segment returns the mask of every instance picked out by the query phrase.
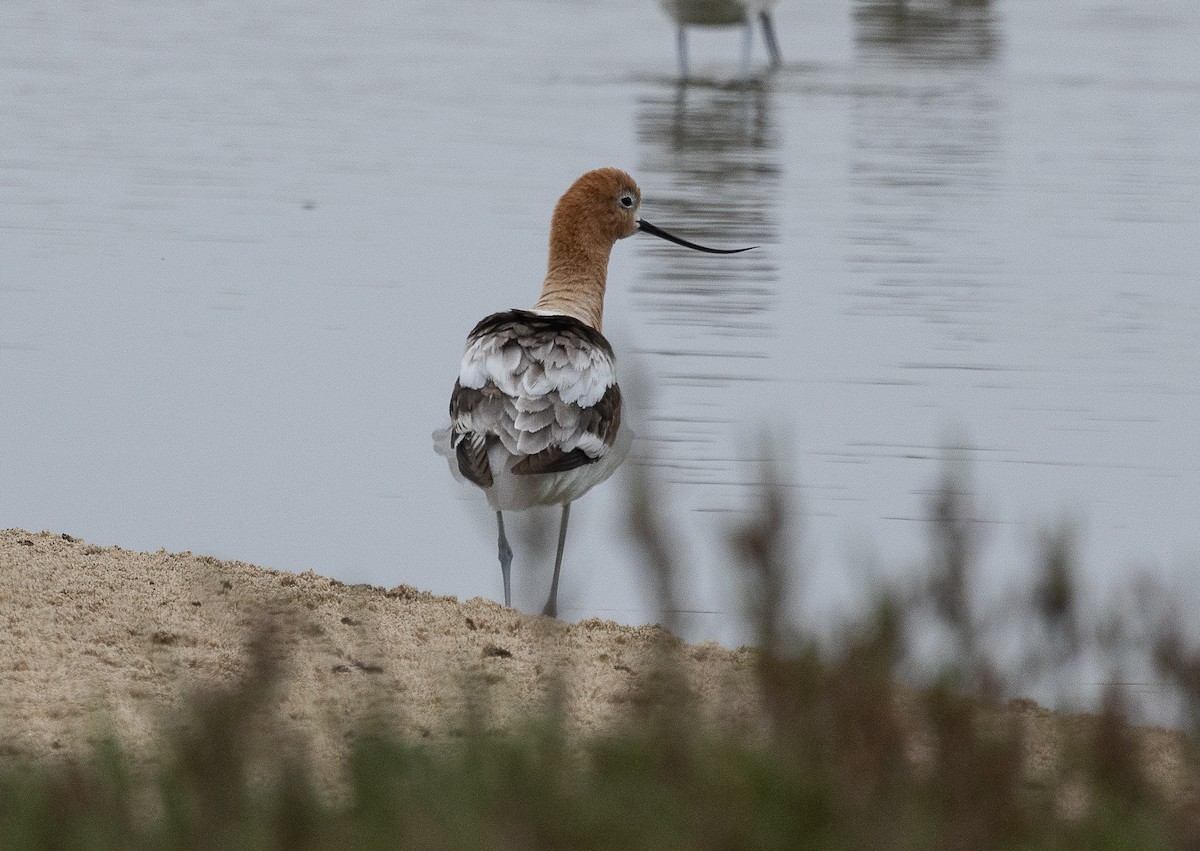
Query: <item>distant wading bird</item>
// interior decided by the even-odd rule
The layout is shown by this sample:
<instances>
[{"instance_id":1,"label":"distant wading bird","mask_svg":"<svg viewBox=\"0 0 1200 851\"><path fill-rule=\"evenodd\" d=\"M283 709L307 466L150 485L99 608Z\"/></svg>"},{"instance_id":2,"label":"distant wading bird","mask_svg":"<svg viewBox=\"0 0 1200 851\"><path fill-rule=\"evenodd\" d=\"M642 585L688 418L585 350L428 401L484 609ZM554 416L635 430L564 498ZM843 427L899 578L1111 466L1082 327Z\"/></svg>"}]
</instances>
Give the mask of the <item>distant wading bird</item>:
<instances>
[{"instance_id":1,"label":"distant wading bird","mask_svg":"<svg viewBox=\"0 0 1200 851\"><path fill-rule=\"evenodd\" d=\"M611 476L629 452L633 432L622 421L621 396L616 379L613 349L601 332L608 259L615 241L642 231L696 250L729 255L750 249L710 249L672 235L639 218L640 190L632 178L619 169L605 168L586 173L572 184L556 205L551 222L548 271L539 298L532 310L515 309L486 316L470 333L449 405L450 425L433 433L435 450L448 459L452 474L481 488L496 513L505 605L511 607L510 570L513 554L505 535L503 512L524 510L536 505L563 505L552 585L543 614L557 616L557 592L571 502Z\"/></svg>"},{"instance_id":2,"label":"distant wading bird","mask_svg":"<svg viewBox=\"0 0 1200 851\"><path fill-rule=\"evenodd\" d=\"M677 50L681 77L685 78L689 76L686 27L690 26L707 27L724 27L742 25L744 34L741 67L742 79L748 78L753 39L754 17L759 19L772 67L780 66L782 60L770 11L776 0L660 0L660 4L666 12L677 24Z\"/></svg>"}]
</instances>

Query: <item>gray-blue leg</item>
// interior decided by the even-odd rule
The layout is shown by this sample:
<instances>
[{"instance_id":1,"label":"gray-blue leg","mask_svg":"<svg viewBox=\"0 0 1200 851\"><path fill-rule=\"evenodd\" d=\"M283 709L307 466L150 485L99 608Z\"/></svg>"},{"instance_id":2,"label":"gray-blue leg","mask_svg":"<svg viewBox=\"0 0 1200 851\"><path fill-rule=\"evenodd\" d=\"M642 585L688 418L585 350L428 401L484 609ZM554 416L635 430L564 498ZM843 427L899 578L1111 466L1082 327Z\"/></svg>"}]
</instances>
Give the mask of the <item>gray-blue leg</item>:
<instances>
[{"instance_id":1,"label":"gray-blue leg","mask_svg":"<svg viewBox=\"0 0 1200 851\"><path fill-rule=\"evenodd\" d=\"M551 617L557 617L557 596L560 572L564 550L571 502L563 504L556 559L549 598L542 613Z\"/></svg>"},{"instance_id":2,"label":"gray-blue leg","mask_svg":"<svg viewBox=\"0 0 1200 851\"><path fill-rule=\"evenodd\" d=\"M763 30L763 34L767 49L770 56L772 66L778 66L782 64L782 58L771 17L769 11L764 10L759 13L760 22Z\"/></svg>"},{"instance_id":3,"label":"gray-blue leg","mask_svg":"<svg viewBox=\"0 0 1200 851\"><path fill-rule=\"evenodd\" d=\"M505 607L511 607L510 574L513 552L506 538L504 527L502 512L496 511L499 532L498 539L498 555L502 572Z\"/></svg>"},{"instance_id":4,"label":"gray-blue leg","mask_svg":"<svg viewBox=\"0 0 1200 851\"><path fill-rule=\"evenodd\" d=\"M680 74L681 78L686 79L689 75L687 52L687 39L685 26L680 24L677 29L677 49Z\"/></svg>"}]
</instances>

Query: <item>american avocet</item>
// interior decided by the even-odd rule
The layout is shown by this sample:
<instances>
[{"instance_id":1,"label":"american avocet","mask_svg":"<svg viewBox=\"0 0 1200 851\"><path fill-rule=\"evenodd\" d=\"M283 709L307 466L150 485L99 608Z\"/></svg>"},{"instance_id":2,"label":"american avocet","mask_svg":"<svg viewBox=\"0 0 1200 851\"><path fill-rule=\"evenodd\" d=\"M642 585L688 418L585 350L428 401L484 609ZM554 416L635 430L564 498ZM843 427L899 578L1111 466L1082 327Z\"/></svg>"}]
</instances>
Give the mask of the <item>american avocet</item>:
<instances>
[{"instance_id":1,"label":"american avocet","mask_svg":"<svg viewBox=\"0 0 1200 851\"><path fill-rule=\"evenodd\" d=\"M685 78L689 75L687 52L687 39L686 30L687 26L714 27L742 25L744 29L741 76L748 77L753 37L753 24L755 16L759 20L772 66L780 65L782 60L770 11L776 0L660 0L660 4L666 12L677 24L677 49L681 76Z\"/></svg>"},{"instance_id":2,"label":"american avocet","mask_svg":"<svg viewBox=\"0 0 1200 851\"><path fill-rule=\"evenodd\" d=\"M632 178L619 169L605 168L586 173L573 183L556 205L551 222L548 270L539 299L531 310L514 309L487 316L469 333L458 377L450 397L450 425L433 433L435 450L447 458L454 476L482 488L496 514L505 606L511 606L510 569L513 554L505 535L503 512L523 510L535 506L561 504L562 510L553 580L544 614L556 616L557 592L571 502L611 476L629 452L633 432L622 421L622 401L615 374L614 350L601 332L608 259L615 242L640 231L704 252L730 254L749 249L713 249L678 238L639 218L640 190Z\"/></svg>"}]
</instances>

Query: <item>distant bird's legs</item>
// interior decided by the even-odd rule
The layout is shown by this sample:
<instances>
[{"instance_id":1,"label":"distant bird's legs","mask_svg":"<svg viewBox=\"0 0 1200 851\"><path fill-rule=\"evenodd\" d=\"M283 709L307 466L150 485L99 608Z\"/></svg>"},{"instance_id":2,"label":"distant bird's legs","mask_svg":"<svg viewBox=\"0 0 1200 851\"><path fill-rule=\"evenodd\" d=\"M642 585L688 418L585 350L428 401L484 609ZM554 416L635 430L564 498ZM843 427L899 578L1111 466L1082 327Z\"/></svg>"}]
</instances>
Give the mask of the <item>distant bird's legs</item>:
<instances>
[{"instance_id":1,"label":"distant bird's legs","mask_svg":"<svg viewBox=\"0 0 1200 851\"><path fill-rule=\"evenodd\" d=\"M782 58L775 33L773 23L768 10L762 10L759 15L768 52L770 56L772 66L776 67L782 64Z\"/></svg>"},{"instance_id":2,"label":"distant bird's legs","mask_svg":"<svg viewBox=\"0 0 1200 851\"><path fill-rule=\"evenodd\" d=\"M677 46L680 74L681 78L687 79L688 75L687 40L686 29L684 25L680 24L677 29Z\"/></svg>"},{"instance_id":3,"label":"distant bird's legs","mask_svg":"<svg viewBox=\"0 0 1200 851\"><path fill-rule=\"evenodd\" d=\"M560 572L564 549L571 502L563 503L563 505L556 559L549 598L542 614L552 617L557 617L557 595Z\"/></svg>"},{"instance_id":4,"label":"distant bird's legs","mask_svg":"<svg viewBox=\"0 0 1200 851\"><path fill-rule=\"evenodd\" d=\"M499 533L498 538L498 555L501 566L504 592L505 606L511 608L510 579L510 574L513 552L506 538L502 513L500 510L496 512Z\"/></svg>"}]
</instances>

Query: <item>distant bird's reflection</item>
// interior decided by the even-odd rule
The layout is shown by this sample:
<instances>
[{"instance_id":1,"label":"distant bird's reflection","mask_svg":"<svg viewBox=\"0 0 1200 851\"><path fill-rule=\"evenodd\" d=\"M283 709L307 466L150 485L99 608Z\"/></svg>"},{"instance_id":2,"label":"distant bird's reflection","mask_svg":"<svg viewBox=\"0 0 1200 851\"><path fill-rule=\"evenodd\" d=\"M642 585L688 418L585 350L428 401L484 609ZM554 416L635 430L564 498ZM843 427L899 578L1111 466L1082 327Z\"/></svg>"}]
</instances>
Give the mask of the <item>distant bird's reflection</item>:
<instances>
[{"instance_id":1,"label":"distant bird's reflection","mask_svg":"<svg viewBox=\"0 0 1200 851\"><path fill-rule=\"evenodd\" d=\"M938 62L958 63L987 62L996 57L1000 46L1000 38L992 4L985 0L859 0L854 7L854 38L860 57L886 58L900 63L911 64Z\"/></svg>"},{"instance_id":2,"label":"distant bird's reflection","mask_svg":"<svg viewBox=\"0 0 1200 851\"><path fill-rule=\"evenodd\" d=\"M735 260L705 265L677 252L663 252L655 245L642 245L645 261L639 284L634 287L643 366L653 372L660 395L649 414L654 432L642 436L659 443L650 450L657 460L691 481L726 481L742 472L729 463L734 449L713 450L728 416L730 389L767 378L771 341L776 335L779 272L772 246L778 241L778 200L781 174L778 130L772 116L773 93L768 87L697 87L683 84L653 91L640 100L635 124L642 152L640 167L649 208L664 220L688 222L690 238L764 246Z\"/></svg>"},{"instance_id":3,"label":"distant bird's reflection","mask_svg":"<svg viewBox=\"0 0 1200 851\"><path fill-rule=\"evenodd\" d=\"M995 300L1006 297L995 278L1000 256L994 224L996 220L1002 98L997 93L999 38L993 9L986 0L873 0L855 4L854 32L858 65L851 120L853 146L850 268L863 283L856 289L852 312L912 316L939 328L945 345L961 351L988 337Z\"/></svg>"}]
</instances>

